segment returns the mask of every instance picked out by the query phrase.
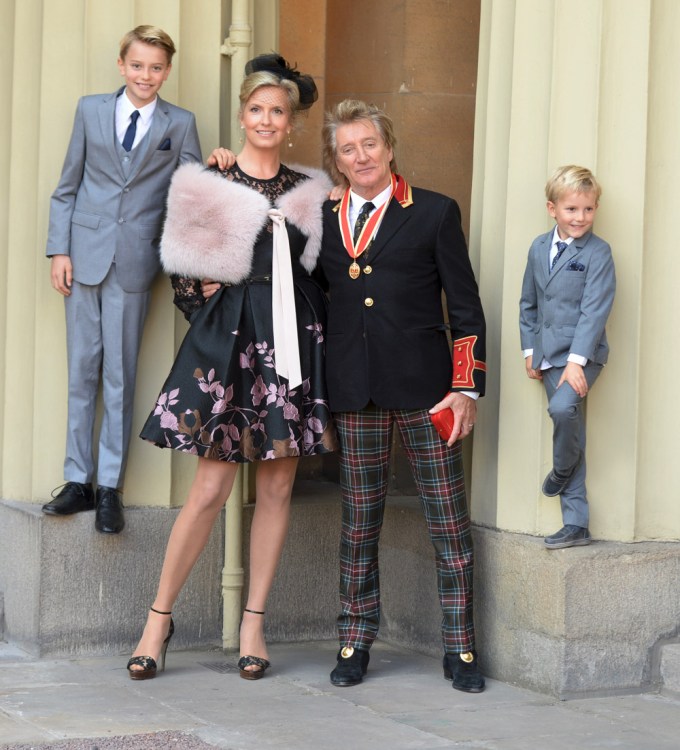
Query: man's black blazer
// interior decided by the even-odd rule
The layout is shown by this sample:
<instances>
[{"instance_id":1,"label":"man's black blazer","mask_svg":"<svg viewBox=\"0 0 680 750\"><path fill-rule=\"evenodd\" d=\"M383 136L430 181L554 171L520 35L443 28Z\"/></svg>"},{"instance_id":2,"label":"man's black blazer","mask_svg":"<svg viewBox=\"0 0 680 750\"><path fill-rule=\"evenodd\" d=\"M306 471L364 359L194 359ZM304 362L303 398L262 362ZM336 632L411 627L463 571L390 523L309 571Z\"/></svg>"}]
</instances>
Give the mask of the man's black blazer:
<instances>
[{"instance_id":1,"label":"man's black blazer","mask_svg":"<svg viewBox=\"0 0 680 750\"><path fill-rule=\"evenodd\" d=\"M485 385L485 320L460 221L460 207L447 196L412 187L412 203L404 205L392 198L373 243L358 260L362 272L355 281L348 274L351 259L343 244L340 231L338 203L330 200L324 204L323 242L319 261L329 289L330 302L327 332L326 376L332 411L353 411L362 409L371 401L384 409L430 409L451 390L474 390L483 394ZM444 290L453 346L453 361L442 304Z\"/></svg>"}]
</instances>

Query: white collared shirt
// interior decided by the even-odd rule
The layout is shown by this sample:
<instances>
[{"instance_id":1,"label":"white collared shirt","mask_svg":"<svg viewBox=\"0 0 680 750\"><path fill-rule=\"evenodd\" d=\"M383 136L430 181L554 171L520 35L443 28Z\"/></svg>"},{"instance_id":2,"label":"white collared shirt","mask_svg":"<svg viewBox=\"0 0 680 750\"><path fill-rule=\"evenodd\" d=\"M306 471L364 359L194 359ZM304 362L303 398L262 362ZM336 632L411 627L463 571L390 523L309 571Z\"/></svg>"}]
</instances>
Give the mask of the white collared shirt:
<instances>
[{"instance_id":1,"label":"white collared shirt","mask_svg":"<svg viewBox=\"0 0 680 750\"><path fill-rule=\"evenodd\" d=\"M559 234L557 226L556 225L553 235L551 248L549 256L549 270L552 266L553 261L558 252L557 243L559 242L566 242L567 246L571 244L574 241L572 237L567 238L566 240L562 240Z\"/></svg>"},{"instance_id":2,"label":"white collared shirt","mask_svg":"<svg viewBox=\"0 0 680 750\"><path fill-rule=\"evenodd\" d=\"M364 204L369 201L350 190L350 200L349 215L350 225L354 227L359 213ZM371 200L375 208L371 212L371 214L386 202L390 196L392 187L390 183L387 187Z\"/></svg>"},{"instance_id":3,"label":"white collared shirt","mask_svg":"<svg viewBox=\"0 0 680 750\"><path fill-rule=\"evenodd\" d=\"M118 140L121 145L130 122L130 117L132 113L136 108L132 103L128 97L125 90L116 102L115 121L116 135ZM135 148L148 131L151 125L157 102L157 96L153 101L143 107L138 109L140 115L137 121L136 132L132 148Z\"/></svg>"}]
</instances>

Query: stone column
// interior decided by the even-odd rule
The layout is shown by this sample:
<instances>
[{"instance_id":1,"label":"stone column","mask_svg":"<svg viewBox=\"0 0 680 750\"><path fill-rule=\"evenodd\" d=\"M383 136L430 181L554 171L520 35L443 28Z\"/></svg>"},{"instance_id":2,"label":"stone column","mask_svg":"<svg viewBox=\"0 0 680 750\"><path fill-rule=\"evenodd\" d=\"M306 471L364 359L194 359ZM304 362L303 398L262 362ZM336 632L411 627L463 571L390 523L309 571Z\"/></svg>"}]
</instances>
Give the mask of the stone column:
<instances>
[{"instance_id":1,"label":"stone column","mask_svg":"<svg viewBox=\"0 0 680 750\"><path fill-rule=\"evenodd\" d=\"M219 52L224 33L222 3L157 0L137 0L131 3L91 3L84 0L0 0L2 55L0 90L4 104L0 114L0 331L0 483L0 593L4 594L5 636L35 653L65 653L128 649L136 641L155 588L170 526L176 514L171 508L182 503L196 466L190 458L154 449L135 437L153 405L187 324L174 311L168 278L157 279L141 352L130 458L124 490L129 524L121 537L107 538L95 532L91 512L66 519L45 518L39 508L61 482L66 428L66 351L63 300L49 285L49 262L44 258L50 196L58 181L79 96L116 90L123 83L116 64L121 36L143 22L162 26L178 47L170 76L160 93L165 99L196 112L202 147L208 151L220 141L222 59ZM223 555L222 529L216 527L209 546L178 603L185 646L219 638L220 581L216 571Z\"/></svg>"},{"instance_id":2,"label":"stone column","mask_svg":"<svg viewBox=\"0 0 680 750\"><path fill-rule=\"evenodd\" d=\"M680 169L678 86L680 54L673 37L680 25L680 6L672 0L483 0L473 178L471 249L481 257L480 283L489 325L489 388L475 432L472 486L473 520L493 530L478 531L479 622L492 672L562 695L658 682L658 651L663 639L677 630L680 599L668 584L677 573L680 522L673 479L677 441L678 389L667 384L678 357L676 324L680 310L680 297L673 289L678 265L673 180ZM604 188L594 230L612 244L618 279L617 296L608 327L610 361L587 400L588 445L587 450L591 529L596 545L550 553L543 548L542 537L562 526L559 503L540 494L541 481L551 467L551 424L542 387L526 378L518 334L518 299L531 239L553 226L545 209L544 183L554 168L571 162L592 168ZM664 545L628 543L659 539L676 541Z\"/></svg>"}]
</instances>

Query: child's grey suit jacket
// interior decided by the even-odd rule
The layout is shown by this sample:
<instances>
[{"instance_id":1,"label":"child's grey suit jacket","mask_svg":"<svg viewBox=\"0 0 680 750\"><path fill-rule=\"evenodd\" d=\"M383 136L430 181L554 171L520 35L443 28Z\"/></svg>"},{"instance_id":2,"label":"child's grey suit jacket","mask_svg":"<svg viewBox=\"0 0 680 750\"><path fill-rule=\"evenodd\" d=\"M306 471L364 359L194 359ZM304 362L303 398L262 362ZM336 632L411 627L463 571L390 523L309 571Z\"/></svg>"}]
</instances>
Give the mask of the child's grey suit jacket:
<instances>
[{"instance_id":1,"label":"child's grey suit jacket","mask_svg":"<svg viewBox=\"0 0 680 750\"><path fill-rule=\"evenodd\" d=\"M566 366L568 354L573 353L600 364L606 363L609 350L605 330L605 326L613 303L616 285L614 264L609 244L591 232L572 242L565 250L553 270L549 271L549 256L554 230L537 237L530 247L520 302L520 333L522 350L533 349L532 368L539 368L544 358L554 366Z\"/></svg>"}]
</instances>

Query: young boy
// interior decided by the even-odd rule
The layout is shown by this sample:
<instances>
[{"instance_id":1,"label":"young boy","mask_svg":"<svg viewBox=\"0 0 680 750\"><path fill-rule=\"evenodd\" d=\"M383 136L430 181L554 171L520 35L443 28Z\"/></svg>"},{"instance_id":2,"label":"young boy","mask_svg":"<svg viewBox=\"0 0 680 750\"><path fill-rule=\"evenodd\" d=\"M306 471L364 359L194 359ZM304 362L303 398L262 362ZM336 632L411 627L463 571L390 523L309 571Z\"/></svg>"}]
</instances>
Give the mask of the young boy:
<instances>
[{"instance_id":1,"label":"young boy","mask_svg":"<svg viewBox=\"0 0 680 750\"><path fill-rule=\"evenodd\" d=\"M548 411L553 421L553 468L544 481L542 491L547 496L560 496L564 528L543 540L548 550L586 545L591 542L586 486L584 399L607 361L608 353L605 325L612 306L615 292L615 272L610 246L591 232L602 188L587 168L570 165L557 169L546 185L547 209L557 224L551 231L538 237L530 247L520 302L520 336L529 378L543 381L548 399Z\"/></svg>"},{"instance_id":2,"label":"young boy","mask_svg":"<svg viewBox=\"0 0 680 750\"><path fill-rule=\"evenodd\" d=\"M124 527L121 491L129 443L138 353L152 282L159 268L158 246L162 227L166 195L173 172L181 163L202 159L194 115L162 100L157 94L170 72L175 47L171 38L160 28L144 25L129 32L121 39L118 66L126 85L114 94L84 96L78 103L73 130L59 183L52 196L46 256L51 257L51 284L65 299L68 363L68 424L63 488L42 510L49 515L65 515L96 508L95 527L101 533L118 534ZM96 401L100 377L103 381L103 418L99 437L98 464L95 472L93 444ZM96 474L96 497L91 486Z\"/></svg>"}]
</instances>

